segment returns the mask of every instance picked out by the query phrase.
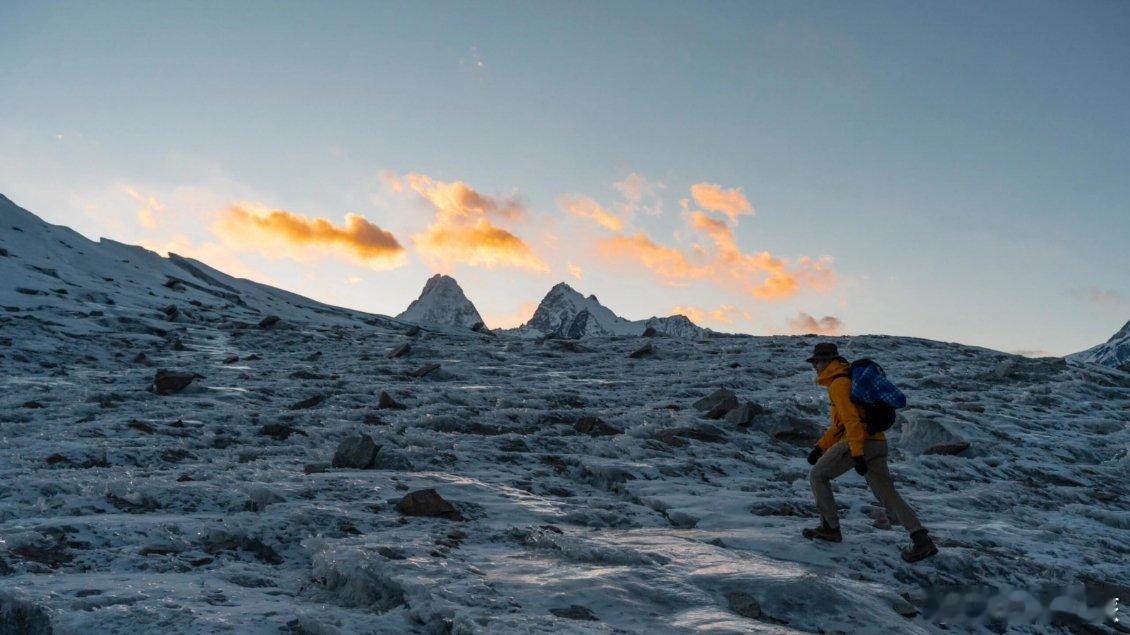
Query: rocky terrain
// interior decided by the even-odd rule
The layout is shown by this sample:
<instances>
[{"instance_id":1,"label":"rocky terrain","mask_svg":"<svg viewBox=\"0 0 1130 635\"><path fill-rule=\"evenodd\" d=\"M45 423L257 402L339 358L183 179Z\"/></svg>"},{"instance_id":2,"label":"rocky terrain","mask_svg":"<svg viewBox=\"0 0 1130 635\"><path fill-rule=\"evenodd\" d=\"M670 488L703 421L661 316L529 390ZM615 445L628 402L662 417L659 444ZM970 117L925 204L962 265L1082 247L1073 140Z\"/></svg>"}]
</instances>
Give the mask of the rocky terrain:
<instances>
[{"instance_id":1,"label":"rocky terrain","mask_svg":"<svg viewBox=\"0 0 1130 635\"><path fill-rule=\"evenodd\" d=\"M1111 601L1130 589L1130 514L1126 489L1130 461L1130 374L1103 365L1054 358L1030 359L958 344L880 336L833 338L847 356L877 358L911 400L890 436L895 479L943 550L934 559L908 566L897 555L905 540L853 472L836 481L846 542L814 545L798 535L815 522L804 456L826 421L826 398L804 361L814 337L534 337L417 325L330 307L174 258L107 241L93 243L0 199L0 565L0 633L406 633L927 632L1013 629L1017 632L1116 632Z\"/></svg>"}]
</instances>

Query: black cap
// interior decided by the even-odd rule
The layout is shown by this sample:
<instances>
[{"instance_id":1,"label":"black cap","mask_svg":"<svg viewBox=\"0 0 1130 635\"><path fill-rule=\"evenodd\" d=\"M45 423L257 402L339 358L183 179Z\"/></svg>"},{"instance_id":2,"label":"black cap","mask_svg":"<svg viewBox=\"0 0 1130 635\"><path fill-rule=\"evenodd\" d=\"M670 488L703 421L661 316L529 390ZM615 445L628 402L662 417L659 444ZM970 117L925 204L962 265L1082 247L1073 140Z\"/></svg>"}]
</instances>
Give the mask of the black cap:
<instances>
[{"instance_id":1,"label":"black cap","mask_svg":"<svg viewBox=\"0 0 1130 635\"><path fill-rule=\"evenodd\" d=\"M807 362L812 363L819 361L835 359L840 356L837 345L833 343L817 343L814 347L812 356L807 359Z\"/></svg>"}]
</instances>

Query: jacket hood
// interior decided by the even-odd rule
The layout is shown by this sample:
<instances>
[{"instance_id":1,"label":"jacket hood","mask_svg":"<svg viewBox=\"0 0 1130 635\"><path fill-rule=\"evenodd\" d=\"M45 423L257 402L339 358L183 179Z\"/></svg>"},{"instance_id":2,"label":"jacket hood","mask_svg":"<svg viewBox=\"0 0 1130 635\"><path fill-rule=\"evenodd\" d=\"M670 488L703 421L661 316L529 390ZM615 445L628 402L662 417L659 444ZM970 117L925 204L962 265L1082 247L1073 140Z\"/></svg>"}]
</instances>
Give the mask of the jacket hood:
<instances>
[{"instance_id":1,"label":"jacket hood","mask_svg":"<svg viewBox=\"0 0 1130 635\"><path fill-rule=\"evenodd\" d=\"M817 384L825 387L831 384L837 375L843 374L848 372L849 366L850 365L839 359L833 359L820 375L819 373L816 382Z\"/></svg>"}]
</instances>

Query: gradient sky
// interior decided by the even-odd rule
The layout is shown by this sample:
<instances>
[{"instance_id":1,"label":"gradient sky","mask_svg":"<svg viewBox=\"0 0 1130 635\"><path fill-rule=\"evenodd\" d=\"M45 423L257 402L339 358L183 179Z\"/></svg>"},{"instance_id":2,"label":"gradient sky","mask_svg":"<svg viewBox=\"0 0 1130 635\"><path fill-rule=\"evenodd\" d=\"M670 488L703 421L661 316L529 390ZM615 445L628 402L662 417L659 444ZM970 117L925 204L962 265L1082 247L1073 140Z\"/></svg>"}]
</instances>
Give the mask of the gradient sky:
<instances>
[{"instance_id":1,"label":"gradient sky","mask_svg":"<svg viewBox=\"0 0 1130 635\"><path fill-rule=\"evenodd\" d=\"M336 304L392 315L401 312L435 270L454 274L492 327L522 322L552 284L564 280L631 319L682 310L715 329L763 334L811 331L912 335L1014 351L1070 353L1105 340L1130 317L1130 2L893 2L529 3L7 2L0 14L0 192L44 218L85 233L197 257L216 267Z\"/></svg>"}]
</instances>

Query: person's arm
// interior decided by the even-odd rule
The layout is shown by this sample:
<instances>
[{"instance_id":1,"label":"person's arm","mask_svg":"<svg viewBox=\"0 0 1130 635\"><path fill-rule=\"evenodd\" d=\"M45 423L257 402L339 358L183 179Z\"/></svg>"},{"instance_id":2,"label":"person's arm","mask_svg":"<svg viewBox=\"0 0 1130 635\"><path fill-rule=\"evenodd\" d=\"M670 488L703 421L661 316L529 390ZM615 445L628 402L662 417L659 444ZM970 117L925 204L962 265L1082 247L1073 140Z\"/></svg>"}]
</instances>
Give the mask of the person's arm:
<instances>
[{"instance_id":1,"label":"person's arm","mask_svg":"<svg viewBox=\"0 0 1130 635\"><path fill-rule=\"evenodd\" d=\"M839 430L839 426L837 422L835 403L833 401L829 416L829 425L828 427L816 445L822 452L826 451L838 441Z\"/></svg>"},{"instance_id":2,"label":"person's arm","mask_svg":"<svg viewBox=\"0 0 1130 635\"><path fill-rule=\"evenodd\" d=\"M829 387L829 395L835 411L839 416L839 420L844 429L852 457L862 457L864 453L864 442L867 436L866 427L859 415L858 410L850 399L851 382L845 378L834 380Z\"/></svg>"}]
</instances>

